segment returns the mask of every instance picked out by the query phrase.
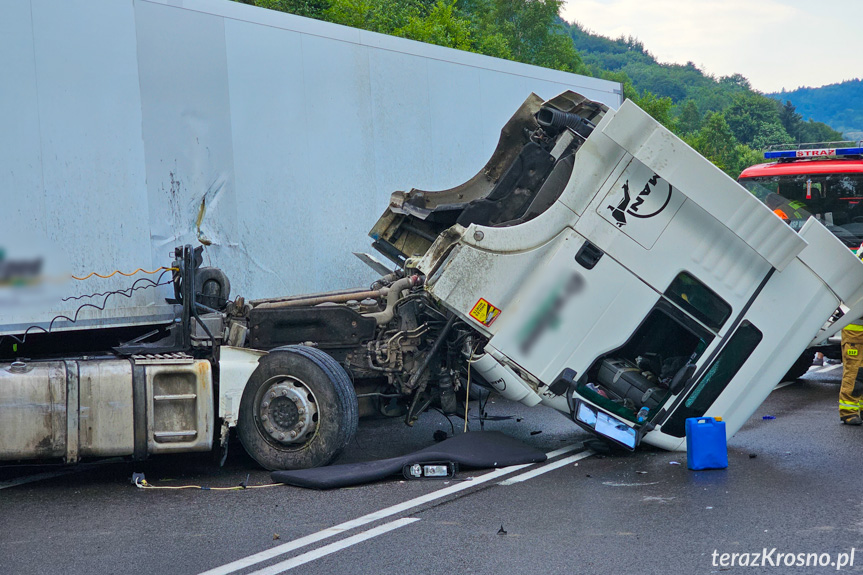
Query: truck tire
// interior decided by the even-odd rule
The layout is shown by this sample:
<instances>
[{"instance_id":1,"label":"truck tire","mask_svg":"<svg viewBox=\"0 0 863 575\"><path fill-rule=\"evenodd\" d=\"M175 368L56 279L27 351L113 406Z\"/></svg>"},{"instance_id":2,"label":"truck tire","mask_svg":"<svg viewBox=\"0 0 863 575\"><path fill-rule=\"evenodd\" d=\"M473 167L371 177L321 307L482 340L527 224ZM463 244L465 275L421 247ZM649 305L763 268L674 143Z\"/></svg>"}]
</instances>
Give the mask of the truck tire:
<instances>
[{"instance_id":1,"label":"truck tire","mask_svg":"<svg viewBox=\"0 0 863 575\"><path fill-rule=\"evenodd\" d=\"M811 366L815 355L815 351L811 349L806 349L803 353L795 362L788 371L783 378L782 381L795 381L805 374Z\"/></svg>"},{"instance_id":2,"label":"truck tire","mask_svg":"<svg viewBox=\"0 0 863 575\"><path fill-rule=\"evenodd\" d=\"M358 422L358 402L354 388L346 372L332 357L317 349L298 345L292 345L274 349L262 358L246 385L241 401L237 428L239 439L250 456L263 467L270 470L283 470L309 468L328 464L348 445L355 435Z\"/></svg>"}]
</instances>

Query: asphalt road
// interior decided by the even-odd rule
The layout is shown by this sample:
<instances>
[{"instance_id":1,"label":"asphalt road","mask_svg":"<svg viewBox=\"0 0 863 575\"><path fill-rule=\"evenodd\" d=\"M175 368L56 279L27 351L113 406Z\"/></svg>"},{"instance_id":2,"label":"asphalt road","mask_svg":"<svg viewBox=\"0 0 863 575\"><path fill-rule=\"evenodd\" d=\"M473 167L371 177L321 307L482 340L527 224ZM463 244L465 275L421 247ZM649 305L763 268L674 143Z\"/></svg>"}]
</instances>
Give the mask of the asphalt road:
<instances>
[{"instance_id":1,"label":"asphalt road","mask_svg":"<svg viewBox=\"0 0 863 575\"><path fill-rule=\"evenodd\" d=\"M840 425L837 412L838 379L842 369L814 369L798 382L777 389L730 443L728 470L692 472L686 468L686 455L644 448L633 454L592 455L580 445L587 436L556 412L499 401L489 404L487 414L498 417L484 428L500 430L548 452L568 451L536 466L495 472L459 473L458 481L393 479L362 487L322 492L282 486L232 491L136 488L129 480L133 471L141 472L156 487L266 485L269 473L255 468L237 444L222 469L207 456L162 457L142 464L116 463L69 470L27 467L0 468L0 574L92 574L111 573L196 574L211 570L224 575L283 572L320 574L489 573L817 573L836 572L836 565L783 567L780 553L810 553L826 562L848 562L856 544L854 562L840 572L863 572L863 506L859 493L863 429ZM401 454L431 445L434 430L453 431L441 414L428 413L410 430L397 420L363 421L356 441L340 461L351 462ZM747 554L750 562L766 548L769 557L764 567L727 566L731 553Z\"/></svg>"}]
</instances>

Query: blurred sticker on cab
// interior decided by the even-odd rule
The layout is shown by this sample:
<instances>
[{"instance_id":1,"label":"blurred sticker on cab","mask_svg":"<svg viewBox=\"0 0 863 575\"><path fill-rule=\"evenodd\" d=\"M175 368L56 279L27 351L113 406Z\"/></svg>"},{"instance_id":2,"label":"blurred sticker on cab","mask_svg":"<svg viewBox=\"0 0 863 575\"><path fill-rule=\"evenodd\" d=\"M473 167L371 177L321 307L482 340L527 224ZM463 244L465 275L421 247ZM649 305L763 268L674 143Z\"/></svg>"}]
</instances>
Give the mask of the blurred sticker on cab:
<instances>
[{"instance_id":1,"label":"blurred sticker on cab","mask_svg":"<svg viewBox=\"0 0 863 575\"><path fill-rule=\"evenodd\" d=\"M469 315L481 323L486 326L490 326L493 321L499 316L501 310L492 305L486 300L484 298L480 298L478 302L473 307Z\"/></svg>"}]
</instances>

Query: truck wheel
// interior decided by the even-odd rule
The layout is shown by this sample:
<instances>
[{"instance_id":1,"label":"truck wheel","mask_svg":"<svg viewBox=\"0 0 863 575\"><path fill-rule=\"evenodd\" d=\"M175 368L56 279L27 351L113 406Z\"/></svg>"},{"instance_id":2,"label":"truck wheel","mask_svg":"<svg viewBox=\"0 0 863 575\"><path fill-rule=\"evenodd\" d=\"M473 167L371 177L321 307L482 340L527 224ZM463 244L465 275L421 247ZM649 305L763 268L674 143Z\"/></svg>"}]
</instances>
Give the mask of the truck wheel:
<instances>
[{"instance_id":1,"label":"truck wheel","mask_svg":"<svg viewBox=\"0 0 863 575\"><path fill-rule=\"evenodd\" d=\"M795 362L788 371L783 378L782 381L795 381L807 372L813 361L815 352L811 349L807 349L803 353Z\"/></svg>"},{"instance_id":2,"label":"truck wheel","mask_svg":"<svg viewBox=\"0 0 863 575\"><path fill-rule=\"evenodd\" d=\"M346 447L356 433L358 421L358 401L352 384L343 368L331 357L318 349L297 345L275 348L262 358L246 385L241 401L237 428L240 441L251 457L266 469L299 469L327 465Z\"/></svg>"}]
</instances>

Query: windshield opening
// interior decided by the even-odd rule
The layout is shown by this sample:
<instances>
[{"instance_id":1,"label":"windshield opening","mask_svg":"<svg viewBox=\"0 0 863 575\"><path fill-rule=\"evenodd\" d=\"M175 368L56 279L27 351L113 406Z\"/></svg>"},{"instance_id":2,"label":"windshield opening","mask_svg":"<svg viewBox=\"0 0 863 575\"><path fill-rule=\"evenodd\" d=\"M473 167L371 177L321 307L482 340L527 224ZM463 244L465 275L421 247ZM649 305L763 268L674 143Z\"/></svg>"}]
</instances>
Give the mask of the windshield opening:
<instances>
[{"instance_id":1,"label":"windshield opening","mask_svg":"<svg viewBox=\"0 0 863 575\"><path fill-rule=\"evenodd\" d=\"M798 231L810 216L815 217L849 247L859 247L863 241L863 174L855 173L844 174L794 175L784 175L765 177L742 178L738 181L793 228Z\"/></svg>"}]
</instances>

